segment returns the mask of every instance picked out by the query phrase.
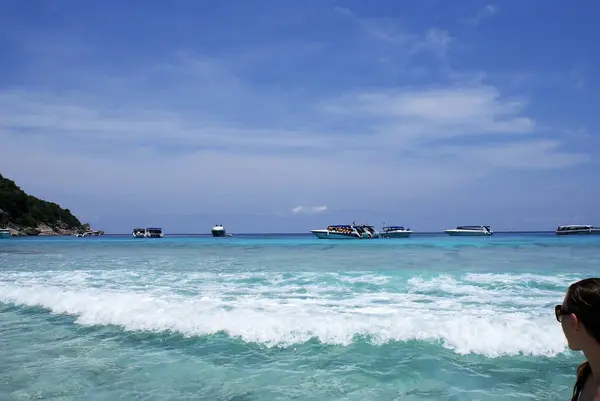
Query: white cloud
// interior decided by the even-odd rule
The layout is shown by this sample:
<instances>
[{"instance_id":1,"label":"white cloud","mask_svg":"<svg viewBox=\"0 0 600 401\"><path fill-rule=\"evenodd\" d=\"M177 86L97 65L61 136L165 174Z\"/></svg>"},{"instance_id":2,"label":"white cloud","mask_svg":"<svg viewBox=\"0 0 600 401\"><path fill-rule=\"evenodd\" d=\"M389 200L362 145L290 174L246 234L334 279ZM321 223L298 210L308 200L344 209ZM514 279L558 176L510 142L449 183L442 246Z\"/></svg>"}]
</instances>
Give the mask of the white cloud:
<instances>
[{"instance_id":1,"label":"white cloud","mask_svg":"<svg viewBox=\"0 0 600 401\"><path fill-rule=\"evenodd\" d=\"M323 110L337 116L352 120L355 116L370 117L371 129L375 130L376 138L384 141L388 147L393 145L410 148L419 143L473 136L486 136L495 138L499 135L507 136L531 134L535 132L535 120L523 114L527 102L521 99L507 99L502 97L496 88L478 84L466 86L417 89L412 88L350 94L322 104Z\"/></svg>"},{"instance_id":2,"label":"white cloud","mask_svg":"<svg viewBox=\"0 0 600 401\"><path fill-rule=\"evenodd\" d=\"M466 121L470 119L484 117L490 119L497 117L516 115L523 110L525 104L521 101L508 101L501 99L498 91L490 86L474 85L470 87L457 87L417 90L413 89L360 93L348 100L357 103L348 107L358 107L367 112L375 114L430 119L443 122Z\"/></svg>"},{"instance_id":3,"label":"white cloud","mask_svg":"<svg viewBox=\"0 0 600 401\"><path fill-rule=\"evenodd\" d=\"M328 210L328 208L325 204L321 206L313 206L309 207L305 206L297 206L292 209L292 213L297 214L316 214L324 212Z\"/></svg>"}]
</instances>

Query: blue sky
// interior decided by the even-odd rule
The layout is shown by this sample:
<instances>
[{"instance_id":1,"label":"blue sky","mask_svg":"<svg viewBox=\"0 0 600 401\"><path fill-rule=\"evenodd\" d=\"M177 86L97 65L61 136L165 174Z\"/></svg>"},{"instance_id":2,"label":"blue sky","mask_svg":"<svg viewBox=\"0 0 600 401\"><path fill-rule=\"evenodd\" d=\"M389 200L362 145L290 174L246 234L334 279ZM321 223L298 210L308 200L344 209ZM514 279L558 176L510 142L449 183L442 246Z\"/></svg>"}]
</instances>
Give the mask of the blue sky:
<instances>
[{"instance_id":1,"label":"blue sky","mask_svg":"<svg viewBox=\"0 0 600 401\"><path fill-rule=\"evenodd\" d=\"M600 224L598 167L600 152L598 133L600 99L597 75L600 4L590 0L571 5L559 0L499 1L289 1L261 0L253 2L157 1L104 2L3 0L0 13L0 170L30 193L59 203L96 227L111 232L129 232L133 226L161 225L168 232L206 232L217 222L234 232L305 232L313 228L353 221L409 225L414 230L438 230L462 224L491 224L494 229L554 229L558 224L581 223Z\"/></svg>"}]
</instances>

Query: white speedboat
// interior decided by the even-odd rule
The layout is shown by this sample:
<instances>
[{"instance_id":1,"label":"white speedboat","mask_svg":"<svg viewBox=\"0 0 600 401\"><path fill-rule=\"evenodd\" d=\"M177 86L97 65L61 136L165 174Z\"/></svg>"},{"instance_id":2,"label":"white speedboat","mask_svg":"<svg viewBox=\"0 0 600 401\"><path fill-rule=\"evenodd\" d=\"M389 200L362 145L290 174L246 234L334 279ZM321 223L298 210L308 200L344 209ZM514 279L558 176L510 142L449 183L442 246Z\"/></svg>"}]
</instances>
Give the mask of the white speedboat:
<instances>
[{"instance_id":1,"label":"white speedboat","mask_svg":"<svg viewBox=\"0 0 600 401\"><path fill-rule=\"evenodd\" d=\"M102 231L94 231L90 230L82 233L79 233L75 234L75 236L80 237L84 237L99 236L104 234L104 232Z\"/></svg>"},{"instance_id":2,"label":"white speedboat","mask_svg":"<svg viewBox=\"0 0 600 401\"><path fill-rule=\"evenodd\" d=\"M459 226L454 229L449 229L443 231L450 236L489 236L493 235L493 231L491 231L490 226Z\"/></svg>"},{"instance_id":3,"label":"white speedboat","mask_svg":"<svg viewBox=\"0 0 600 401\"><path fill-rule=\"evenodd\" d=\"M409 228L405 228L402 226L383 226L380 235L383 238L406 238L411 236L412 232Z\"/></svg>"},{"instance_id":4,"label":"white speedboat","mask_svg":"<svg viewBox=\"0 0 600 401\"><path fill-rule=\"evenodd\" d=\"M9 229L7 228L3 229L0 229L0 238L10 238L12 235Z\"/></svg>"},{"instance_id":5,"label":"white speedboat","mask_svg":"<svg viewBox=\"0 0 600 401\"><path fill-rule=\"evenodd\" d=\"M211 233L213 237L223 237L227 236L227 234L225 228L221 225L217 224L211 229Z\"/></svg>"},{"instance_id":6,"label":"white speedboat","mask_svg":"<svg viewBox=\"0 0 600 401\"><path fill-rule=\"evenodd\" d=\"M136 238L163 238L164 235L162 229L158 227L150 227L145 229L139 228L135 228L132 233L133 237Z\"/></svg>"},{"instance_id":7,"label":"white speedboat","mask_svg":"<svg viewBox=\"0 0 600 401\"><path fill-rule=\"evenodd\" d=\"M600 227L596 227L591 225L567 225L563 226L559 226L556 231L556 235L600 235Z\"/></svg>"}]
</instances>

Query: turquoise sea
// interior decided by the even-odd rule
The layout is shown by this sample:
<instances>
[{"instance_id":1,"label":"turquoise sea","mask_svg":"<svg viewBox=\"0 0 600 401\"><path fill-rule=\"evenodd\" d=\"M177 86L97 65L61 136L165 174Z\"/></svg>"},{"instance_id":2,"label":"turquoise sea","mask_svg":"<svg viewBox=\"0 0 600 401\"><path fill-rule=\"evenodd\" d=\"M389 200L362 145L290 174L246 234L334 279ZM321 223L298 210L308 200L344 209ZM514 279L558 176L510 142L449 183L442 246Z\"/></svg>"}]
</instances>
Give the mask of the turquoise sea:
<instances>
[{"instance_id":1,"label":"turquoise sea","mask_svg":"<svg viewBox=\"0 0 600 401\"><path fill-rule=\"evenodd\" d=\"M572 281L600 273L600 237L561 237L543 234L497 234L489 238L454 238L441 235L416 235L412 238L345 241L319 240L309 235L241 235L228 238L169 236L162 239L136 239L126 236L83 238L13 238L0 241L0 400L225 400L234 401L305 400L569 400L576 366L583 356L569 351L552 311Z\"/></svg>"}]
</instances>

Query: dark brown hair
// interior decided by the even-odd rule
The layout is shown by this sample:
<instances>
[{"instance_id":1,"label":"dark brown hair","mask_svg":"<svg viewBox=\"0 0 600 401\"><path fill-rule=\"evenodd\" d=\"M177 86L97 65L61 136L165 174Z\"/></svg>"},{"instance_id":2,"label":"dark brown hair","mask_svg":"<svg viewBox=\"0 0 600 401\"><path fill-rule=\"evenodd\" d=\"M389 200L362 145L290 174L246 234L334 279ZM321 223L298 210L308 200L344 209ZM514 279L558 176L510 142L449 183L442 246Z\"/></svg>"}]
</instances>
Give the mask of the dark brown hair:
<instances>
[{"instance_id":1,"label":"dark brown hair","mask_svg":"<svg viewBox=\"0 0 600 401\"><path fill-rule=\"evenodd\" d=\"M565 300L565 309L568 314L575 314L590 335L600 344L600 278L588 278L572 284L568 289ZM587 360L577 367L577 380L574 389L572 401L576 400L582 390L586 380L591 372L591 368Z\"/></svg>"},{"instance_id":2,"label":"dark brown hair","mask_svg":"<svg viewBox=\"0 0 600 401\"><path fill-rule=\"evenodd\" d=\"M600 278L588 278L572 284L568 289L565 301L566 312L570 314L575 314L590 335L600 344Z\"/></svg>"}]
</instances>

